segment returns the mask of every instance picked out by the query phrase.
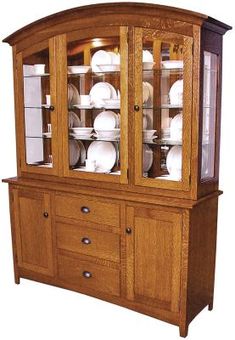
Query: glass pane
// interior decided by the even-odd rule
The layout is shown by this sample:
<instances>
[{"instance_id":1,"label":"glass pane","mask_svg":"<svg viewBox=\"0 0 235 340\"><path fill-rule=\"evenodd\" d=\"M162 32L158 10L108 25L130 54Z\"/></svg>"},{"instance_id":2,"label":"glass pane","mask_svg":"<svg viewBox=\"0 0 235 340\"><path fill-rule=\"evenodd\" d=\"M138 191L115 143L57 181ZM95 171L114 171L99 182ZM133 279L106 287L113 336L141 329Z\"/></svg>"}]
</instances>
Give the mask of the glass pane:
<instances>
[{"instance_id":1,"label":"glass pane","mask_svg":"<svg viewBox=\"0 0 235 340\"><path fill-rule=\"evenodd\" d=\"M142 138L143 142L143 177L156 179L182 181L182 139L183 117L183 45L178 42L173 44L172 39L164 41L156 38L144 37L143 42L143 53L142 57L143 73L143 134Z\"/></svg>"},{"instance_id":2,"label":"glass pane","mask_svg":"<svg viewBox=\"0 0 235 340\"><path fill-rule=\"evenodd\" d=\"M202 134L202 149L201 172L201 179L214 178L215 146L216 117L216 102L217 88L218 66L218 59L217 55L209 52L204 51L204 67L203 90L203 111Z\"/></svg>"},{"instance_id":3,"label":"glass pane","mask_svg":"<svg viewBox=\"0 0 235 340\"><path fill-rule=\"evenodd\" d=\"M28 56L23 59L24 92L24 108L25 122L26 154L26 163L32 165L37 166L52 167L52 155L51 140L52 130L50 109L49 111L50 103L50 86L49 63L49 50L48 48L32 55Z\"/></svg>"},{"instance_id":4,"label":"glass pane","mask_svg":"<svg viewBox=\"0 0 235 340\"><path fill-rule=\"evenodd\" d=\"M68 62L68 117L69 139L69 158L70 169L76 171L80 171L120 175L120 122L121 118L120 105L121 96L120 91L120 39L118 35L110 38L99 38L83 40L79 40L68 43L67 48Z\"/></svg>"}]
</instances>

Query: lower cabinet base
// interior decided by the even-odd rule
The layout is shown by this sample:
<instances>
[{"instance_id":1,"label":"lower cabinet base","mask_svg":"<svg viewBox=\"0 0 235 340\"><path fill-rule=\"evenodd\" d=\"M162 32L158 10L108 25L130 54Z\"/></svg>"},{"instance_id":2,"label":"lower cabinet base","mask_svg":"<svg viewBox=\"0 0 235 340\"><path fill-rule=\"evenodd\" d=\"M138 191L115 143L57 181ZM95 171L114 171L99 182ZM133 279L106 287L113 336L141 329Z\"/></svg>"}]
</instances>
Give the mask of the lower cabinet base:
<instances>
[{"instance_id":1,"label":"lower cabinet base","mask_svg":"<svg viewBox=\"0 0 235 340\"><path fill-rule=\"evenodd\" d=\"M20 279L27 279L35 281L46 284L52 285L56 287L70 290L93 297L98 298L103 300L129 309L155 318L166 322L179 327L179 333L181 337L186 337L188 334L188 323L182 322L181 318L180 313L174 313L144 305L142 304L130 301L122 297L113 296L103 293L97 292L91 289L85 289L76 285L71 284L55 278L47 276L23 269L18 269L18 275L15 281L16 285L20 283ZM201 309L198 313L208 305L208 309L211 310L210 308L211 304L206 304L205 306L201 307Z\"/></svg>"}]
</instances>

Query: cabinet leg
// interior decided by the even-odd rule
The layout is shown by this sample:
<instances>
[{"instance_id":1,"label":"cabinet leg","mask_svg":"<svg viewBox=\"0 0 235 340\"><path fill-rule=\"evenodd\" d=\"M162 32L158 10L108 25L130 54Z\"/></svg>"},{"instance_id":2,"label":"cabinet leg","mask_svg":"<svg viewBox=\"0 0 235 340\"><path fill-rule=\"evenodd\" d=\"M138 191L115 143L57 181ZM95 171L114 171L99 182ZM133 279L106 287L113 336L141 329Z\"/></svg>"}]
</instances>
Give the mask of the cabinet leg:
<instances>
[{"instance_id":1,"label":"cabinet leg","mask_svg":"<svg viewBox=\"0 0 235 340\"><path fill-rule=\"evenodd\" d=\"M213 299L208 305L208 310L211 311L213 310Z\"/></svg>"},{"instance_id":2,"label":"cabinet leg","mask_svg":"<svg viewBox=\"0 0 235 340\"><path fill-rule=\"evenodd\" d=\"M186 336L187 338L188 332L188 325L186 324L182 325L180 325L179 328L180 336L185 338Z\"/></svg>"},{"instance_id":3,"label":"cabinet leg","mask_svg":"<svg viewBox=\"0 0 235 340\"><path fill-rule=\"evenodd\" d=\"M15 284L20 284L20 276L19 278L18 274L15 273L14 278Z\"/></svg>"}]
</instances>

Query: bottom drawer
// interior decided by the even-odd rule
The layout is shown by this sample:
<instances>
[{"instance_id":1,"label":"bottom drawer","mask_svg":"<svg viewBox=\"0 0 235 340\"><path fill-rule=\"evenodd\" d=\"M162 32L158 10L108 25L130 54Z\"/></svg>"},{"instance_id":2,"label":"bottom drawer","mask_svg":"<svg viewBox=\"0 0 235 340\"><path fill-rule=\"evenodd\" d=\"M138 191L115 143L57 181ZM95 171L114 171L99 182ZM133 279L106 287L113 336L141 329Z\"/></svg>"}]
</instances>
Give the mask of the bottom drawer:
<instances>
[{"instance_id":1,"label":"bottom drawer","mask_svg":"<svg viewBox=\"0 0 235 340\"><path fill-rule=\"evenodd\" d=\"M120 294L120 274L118 269L111 268L101 265L63 255L58 255L58 274L59 278L65 282L72 284L79 287L90 289L112 295L119 296Z\"/></svg>"}]
</instances>

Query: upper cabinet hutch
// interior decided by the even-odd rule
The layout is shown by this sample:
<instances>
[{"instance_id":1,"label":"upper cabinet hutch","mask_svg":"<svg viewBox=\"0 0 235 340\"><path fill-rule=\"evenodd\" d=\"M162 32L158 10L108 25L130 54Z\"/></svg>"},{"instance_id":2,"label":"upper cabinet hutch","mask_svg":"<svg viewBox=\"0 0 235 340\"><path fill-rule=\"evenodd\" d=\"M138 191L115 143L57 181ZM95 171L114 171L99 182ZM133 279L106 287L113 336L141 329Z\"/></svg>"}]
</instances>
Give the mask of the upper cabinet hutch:
<instances>
[{"instance_id":1,"label":"upper cabinet hutch","mask_svg":"<svg viewBox=\"0 0 235 340\"><path fill-rule=\"evenodd\" d=\"M155 317L179 326L181 336L187 336L189 322L205 307L213 308L213 296L216 240L219 164L222 45L223 34L231 27L208 16L180 9L142 3L109 3L75 8L41 19L21 29L3 40L13 46L18 177L4 180L9 184L15 278L17 284L23 277L88 294Z\"/></svg>"}]
</instances>

